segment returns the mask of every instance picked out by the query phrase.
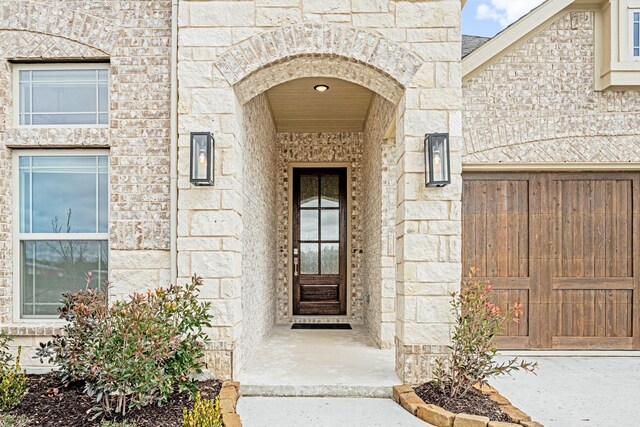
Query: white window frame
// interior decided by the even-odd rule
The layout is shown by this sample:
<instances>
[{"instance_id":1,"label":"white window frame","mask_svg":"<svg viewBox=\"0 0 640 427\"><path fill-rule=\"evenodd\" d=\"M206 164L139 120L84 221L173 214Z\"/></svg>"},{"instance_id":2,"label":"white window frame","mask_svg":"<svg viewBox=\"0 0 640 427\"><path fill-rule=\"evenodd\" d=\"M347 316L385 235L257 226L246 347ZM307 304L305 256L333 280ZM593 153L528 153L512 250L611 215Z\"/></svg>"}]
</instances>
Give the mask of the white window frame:
<instances>
[{"instance_id":1,"label":"white window frame","mask_svg":"<svg viewBox=\"0 0 640 427\"><path fill-rule=\"evenodd\" d=\"M104 149L14 149L12 161L13 173L13 247L13 319L15 323L36 323L50 325L66 323L57 316L21 316L21 299L22 294L21 285L21 253L20 242L27 240L58 240L61 235L54 233L20 233L20 181L19 158L23 156L42 156L47 157L86 156L90 157L97 156L110 156L109 150ZM105 233L73 233L73 240L107 240L107 259L110 260L109 232ZM111 263L108 261L107 277L111 277ZM110 186L107 186L107 200L110 201ZM109 162L108 164L108 177L111 173Z\"/></svg>"},{"instance_id":2,"label":"white window frame","mask_svg":"<svg viewBox=\"0 0 640 427\"><path fill-rule=\"evenodd\" d=\"M14 127L21 128L108 128L110 121L110 102L108 102L107 109L107 124L64 124L28 125L20 124L19 109L20 96L19 83L19 72L31 70L35 71L48 70L63 70L84 69L109 70L111 64L104 62L99 62L95 63L14 63L12 67L13 115L13 119ZM109 100L111 94L110 73L108 86Z\"/></svg>"}]
</instances>

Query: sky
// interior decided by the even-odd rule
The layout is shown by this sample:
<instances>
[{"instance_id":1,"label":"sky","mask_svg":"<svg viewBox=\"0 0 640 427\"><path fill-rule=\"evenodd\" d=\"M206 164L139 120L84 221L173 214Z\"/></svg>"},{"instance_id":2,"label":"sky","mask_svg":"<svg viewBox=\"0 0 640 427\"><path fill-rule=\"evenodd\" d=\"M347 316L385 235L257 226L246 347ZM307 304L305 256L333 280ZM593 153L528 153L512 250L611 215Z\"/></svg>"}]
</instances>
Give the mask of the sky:
<instances>
[{"instance_id":1,"label":"sky","mask_svg":"<svg viewBox=\"0 0 640 427\"><path fill-rule=\"evenodd\" d=\"M534 8L541 4L545 0L468 0L464 8L462 15L462 33L469 35L477 35L491 37L509 25Z\"/></svg>"}]
</instances>

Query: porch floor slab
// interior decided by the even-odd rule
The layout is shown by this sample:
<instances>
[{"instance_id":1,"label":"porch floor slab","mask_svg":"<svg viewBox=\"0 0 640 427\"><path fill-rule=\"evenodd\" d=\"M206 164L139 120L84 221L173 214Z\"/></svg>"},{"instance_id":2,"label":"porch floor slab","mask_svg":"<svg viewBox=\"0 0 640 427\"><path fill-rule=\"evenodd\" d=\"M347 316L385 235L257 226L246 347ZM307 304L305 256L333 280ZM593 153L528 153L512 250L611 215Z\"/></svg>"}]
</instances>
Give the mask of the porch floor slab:
<instances>
[{"instance_id":1,"label":"porch floor slab","mask_svg":"<svg viewBox=\"0 0 640 427\"><path fill-rule=\"evenodd\" d=\"M381 350L371 342L362 326L356 326L351 330L293 330L288 326L277 325L270 333L254 350L236 378L241 384L241 394L246 396L365 397L391 397L391 387L400 382L395 372L395 356L393 350Z\"/></svg>"}]
</instances>

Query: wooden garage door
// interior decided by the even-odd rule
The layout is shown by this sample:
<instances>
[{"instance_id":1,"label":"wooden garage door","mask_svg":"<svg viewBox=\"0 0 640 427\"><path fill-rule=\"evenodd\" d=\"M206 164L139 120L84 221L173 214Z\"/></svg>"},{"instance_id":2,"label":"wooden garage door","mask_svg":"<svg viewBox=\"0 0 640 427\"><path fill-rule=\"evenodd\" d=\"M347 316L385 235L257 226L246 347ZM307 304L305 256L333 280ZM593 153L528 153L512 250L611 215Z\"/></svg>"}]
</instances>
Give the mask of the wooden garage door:
<instances>
[{"instance_id":1,"label":"wooden garage door","mask_svg":"<svg viewBox=\"0 0 640 427\"><path fill-rule=\"evenodd\" d=\"M612 349L640 349L640 265L639 261L640 247L640 173L525 173L517 174L477 173L464 175L463 198L463 271L467 272L472 267L478 268L480 277L493 283L495 302L505 308L516 302L524 304L524 314L519 325L512 324L497 341L501 348Z\"/></svg>"}]
</instances>

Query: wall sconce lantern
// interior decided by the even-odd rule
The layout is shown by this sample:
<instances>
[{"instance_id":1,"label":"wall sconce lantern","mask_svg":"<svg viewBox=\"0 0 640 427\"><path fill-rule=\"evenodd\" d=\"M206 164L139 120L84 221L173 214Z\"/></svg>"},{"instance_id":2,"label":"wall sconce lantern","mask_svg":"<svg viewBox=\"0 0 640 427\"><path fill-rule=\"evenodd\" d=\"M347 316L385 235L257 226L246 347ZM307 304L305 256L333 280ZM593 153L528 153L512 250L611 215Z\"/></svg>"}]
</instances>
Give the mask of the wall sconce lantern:
<instances>
[{"instance_id":1,"label":"wall sconce lantern","mask_svg":"<svg viewBox=\"0 0 640 427\"><path fill-rule=\"evenodd\" d=\"M450 164L449 133L438 133L436 134L427 134L425 138L425 168L429 169L425 171L425 181L427 187L442 187L451 183Z\"/></svg>"},{"instance_id":2,"label":"wall sconce lantern","mask_svg":"<svg viewBox=\"0 0 640 427\"><path fill-rule=\"evenodd\" d=\"M214 153L214 146L215 142L210 132L192 132L190 135L190 146L191 152L190 156L191 160L190 165L190 180L193 185L200 186L210 186L214 184L214 166L215 162Z\"/></svg>"}]
</instances>

